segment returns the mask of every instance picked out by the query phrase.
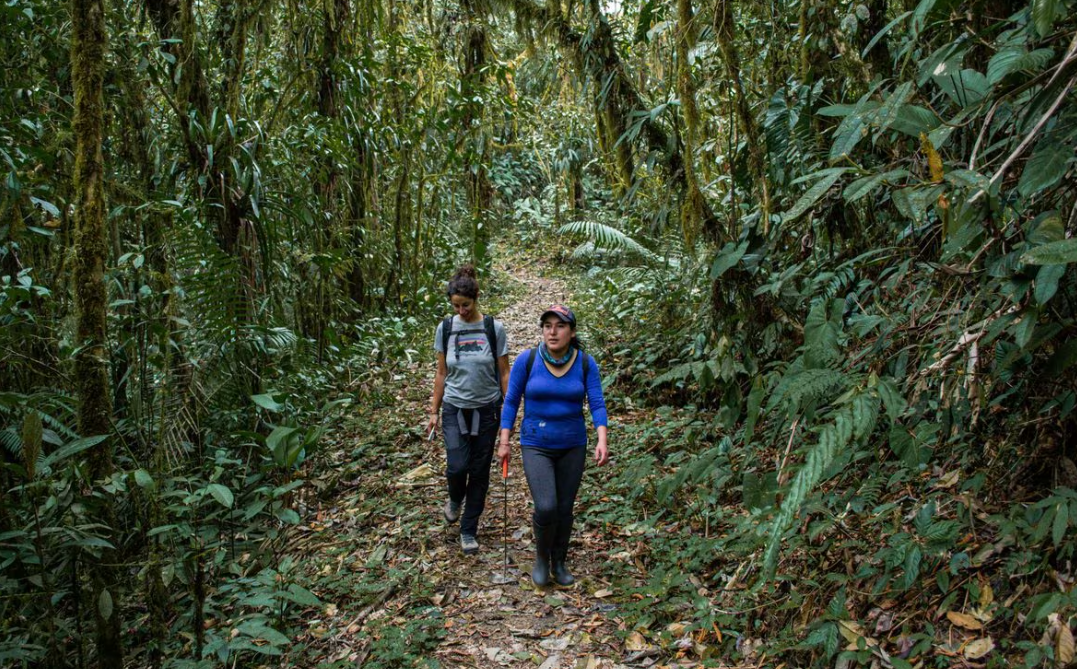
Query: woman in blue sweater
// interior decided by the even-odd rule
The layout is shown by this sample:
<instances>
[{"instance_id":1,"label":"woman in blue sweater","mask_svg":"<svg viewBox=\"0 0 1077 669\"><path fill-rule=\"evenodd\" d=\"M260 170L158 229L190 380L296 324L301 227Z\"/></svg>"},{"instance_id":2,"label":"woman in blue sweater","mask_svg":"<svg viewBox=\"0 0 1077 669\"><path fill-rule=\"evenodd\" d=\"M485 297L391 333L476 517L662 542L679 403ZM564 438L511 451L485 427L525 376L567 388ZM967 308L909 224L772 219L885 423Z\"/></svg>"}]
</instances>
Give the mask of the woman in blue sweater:
<instances>
[{"instance_id":1,"label":"woman in blue sweater","mask_svg":"<svg viewBox=\"0 0 1077 669\"><path fill-rule=\"evenodd\" d=\"M537 348L525 352L516 359L511 370L502 413L498 458L505 461L510 455L510 441L521 399L526 399L520 437L524 469L534 502L533 525L536 549L532 578L537 586L547 586L552 571L554 580L561 586L571 585L575 580L565 564L572 529L574 501L581 481L586 457L587 436L582 403L587 398L597 435L595 459L599 467L608 461L607 416L598 367L593 358L584 353L576 336L576 319L572 311L563 305L553 305L541 316L542 340Z\"/></svg>"}]
</instances>

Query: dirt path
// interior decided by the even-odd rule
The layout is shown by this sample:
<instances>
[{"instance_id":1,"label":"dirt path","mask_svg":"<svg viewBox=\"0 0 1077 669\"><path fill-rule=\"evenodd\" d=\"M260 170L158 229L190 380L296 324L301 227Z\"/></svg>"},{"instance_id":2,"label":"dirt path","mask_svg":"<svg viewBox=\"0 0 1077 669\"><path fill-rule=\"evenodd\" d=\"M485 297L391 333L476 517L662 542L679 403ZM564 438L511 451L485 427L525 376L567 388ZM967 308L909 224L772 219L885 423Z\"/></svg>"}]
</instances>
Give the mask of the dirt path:
<instances>
[{"instance_id":1,"label":"dirt path","mask_svg":"<svg viewBox=\"0 0 1077 669\"><path fill-rule=\"evenodd\" d=\"M319 659L334 666L362 666L378 657L379 635L387 637L386 625L407 628L420 610L438 625L435 642L426 631L424 656L438 660L442 667L522 667L599 669L621 667L626 654L617 630L609 583L602 580L605 537L587 525L587 509L577 508L577 525L569 561L578 583L568 588L535 589L529 577L532 556L530 496L522 472L518 442L514 446L507 483L495 463L486 510L480 523L480 554L465 557L460 550L455 527L449 527L440 514L444 498L444 449L440 441L424 442L418 431L432 391L431 363L419 359L399 382L405 390L396 399L391 419L397 435L379 458L360 467L341 457L342 477L335 487L343 489L317 514L321 540L331 536L338 551L335 564L324 551L316 559L339 577L349 568L355 577L376 587L378 578L386 579L379 591L329 606ZM569 298L564 284L539 276L533 267L501 268L501 281L512 285L513 303L496 314L508 331L511 358L538 340L537 319L547 304ZM411 666L408 661L381 666ZM401 643L420 643L407 636ZM371 465L380 472L372 477Z\"/></svg>"}]
</instances>

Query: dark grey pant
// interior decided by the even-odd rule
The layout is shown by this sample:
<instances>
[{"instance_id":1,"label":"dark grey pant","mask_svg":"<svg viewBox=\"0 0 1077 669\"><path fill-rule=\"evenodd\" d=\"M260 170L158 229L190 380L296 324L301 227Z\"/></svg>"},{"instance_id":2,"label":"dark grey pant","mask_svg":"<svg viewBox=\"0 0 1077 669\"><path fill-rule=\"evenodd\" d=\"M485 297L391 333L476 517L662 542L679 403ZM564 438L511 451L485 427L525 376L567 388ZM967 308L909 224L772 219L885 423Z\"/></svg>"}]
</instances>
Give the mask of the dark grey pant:
<instances>
[{"instance_id":1,"label":"dark grey pant","mask_svg":"<svg viewBox=\"0 0 1077 669\"><path fill-rule=\"evenodd\" d=\"M581 446L567 449L553 449L526 447L521 448L524 469L534 503L533 521L537 526L554 528L553 553L563 558L567 550L573 523L573 508L582 477L586 458L586 447Z\"/></svg>"},{"instance_id":2,"label":"dark grey pant","mask_svg":"<svg viewBox=\"0 0 1077 669\"><path fill-rule=\"evenodd\" d=\"M447 453L446 475L450 499L456 503L463 503L464 507L460 522L460 534L477 535L478 521L484 509L490 480L490 471L495 442L499 431L500 415L500 403L494 403L480 408L463 410L463 431L461 424L461 409L448 403L443 403L442 423ZM469 434L474 427L478 427L474 434Z\"/></svg>"}]
</instances>

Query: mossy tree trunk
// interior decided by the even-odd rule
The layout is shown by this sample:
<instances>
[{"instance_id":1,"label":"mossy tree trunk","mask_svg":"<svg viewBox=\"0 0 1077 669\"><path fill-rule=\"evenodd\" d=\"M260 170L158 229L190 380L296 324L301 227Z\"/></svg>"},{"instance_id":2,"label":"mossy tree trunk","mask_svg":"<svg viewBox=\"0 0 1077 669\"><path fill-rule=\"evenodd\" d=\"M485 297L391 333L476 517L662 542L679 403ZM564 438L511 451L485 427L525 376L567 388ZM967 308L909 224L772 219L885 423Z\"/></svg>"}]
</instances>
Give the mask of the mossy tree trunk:
<instances>
[{"instance_id":1,"label":"mossy tree trunk","mask_svg":"<svg viewBox=\"0 0 1077 669\"><path fill-rule=\"evenodd\" d=\"M107 359L107 296L105 280L107 241L103 150L104 118L103 80L107 43L104 0L71 0L72 38L71 51L74 104L76 227L75 295L77 314L75 373L78 397L78 424L80 434L86 437L111 434L112 414ZM104 550L96 563L91 565L94 616L96 625L97 667L122 669L124 662L120 620L120 597L114 572L115 550ZM96 482L112 473L112 441L106 438L89 452L90 474ZM116 524L109 496L88 494L84 499L102 527L115 528Z\"/></svg>"},{"instance_id":2,"label":"mossy tree trunk","mask_svg":"<svg viewBox=\"0 0 1077 669\"><path fill-rule=\"evenodd\" d=\"M751 111L744 87L739 55L734 39L733 0L717 0L715 5L713 26L726 71L728 81L731 88L731 101L738 126L748 148L749 163L760 193L761 222L764 235L769 231L769 216L771 212L770 190L767 178L765 158L761 134L755 118Z\"/></svg>"},{"instance_id":3,"label":"mossy tree trunk","mask_svg":"<svg viewBox=\"0 0 1077 669\"><path fill-rule=\"evenodd\" d=\"M688 246L693 243L704 222L703 215L705 204L694 167L694 156L699 144L699 133L700 119L695 97L696 87L691 68L691 54L696 44L698 32L691 0L677 0L677 27L676 32L677 68L677 87L685 129L682 138L684 146L684 167L686 186L681 209L682 234ZM717 238L719 226L715 225L708 232L708 237Z\"/></svg>"},{"instance_id":4,"label":"mossy tree trunk","mask_svg":"<svg viewBox=\"0 0 1077 669\"><path fill-rule=\"evenodd\" d=\"M489 216L493 195L487 168L490 158L490 141L485 122L485 86L487 79L486 67L491 49L486 28L472 0L462 0L461 10L465 17L466 24L460 75L461 96L464 101L464 112L461 122L461 130L466 136L464 141L466 161L466 186L472 231L471 261L477 266L482 267L488 264Z\"/></svg>"}]
</instances>

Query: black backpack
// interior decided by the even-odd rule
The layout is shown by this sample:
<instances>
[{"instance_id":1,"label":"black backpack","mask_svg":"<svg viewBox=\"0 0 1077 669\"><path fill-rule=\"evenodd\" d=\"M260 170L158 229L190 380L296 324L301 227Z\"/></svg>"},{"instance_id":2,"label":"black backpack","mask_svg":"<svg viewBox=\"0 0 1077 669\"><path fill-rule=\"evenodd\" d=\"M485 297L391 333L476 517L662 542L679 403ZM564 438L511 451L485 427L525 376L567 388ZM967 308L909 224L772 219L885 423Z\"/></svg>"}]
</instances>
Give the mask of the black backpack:
<instances>
[{"instance_id":1,"label":"black backpack","mask_svg":"<svg viewBox=\"0 0 1077 669\"><path fill-rule=\"evenodd\" d=\"M466 329L453 332L452 327L453 316L446 317L442 323L442 348L447 358L448 355L448 348L450 337L455 334L458 337L463 334L476 334L480 332L485 332L493 358L496 376L498 369L498 344L493 315L484 315L482 329Z\"/></svg>"},{"instance_id":2,"label":"black backpack","mask_svg":"<svg viewBox=\"0 0 1077 669\"><path fill-rule=\"evenodd\" d=\"M529 350L525 371L525 381L521 396L526 390L527 382L529 381L533 366L535 361L538 345ZM589 367L589 356L581 349L577 349L578 353L583 364L582 372L585 395L586 397L588 371Z\"/></svg>"}]
</instances>

